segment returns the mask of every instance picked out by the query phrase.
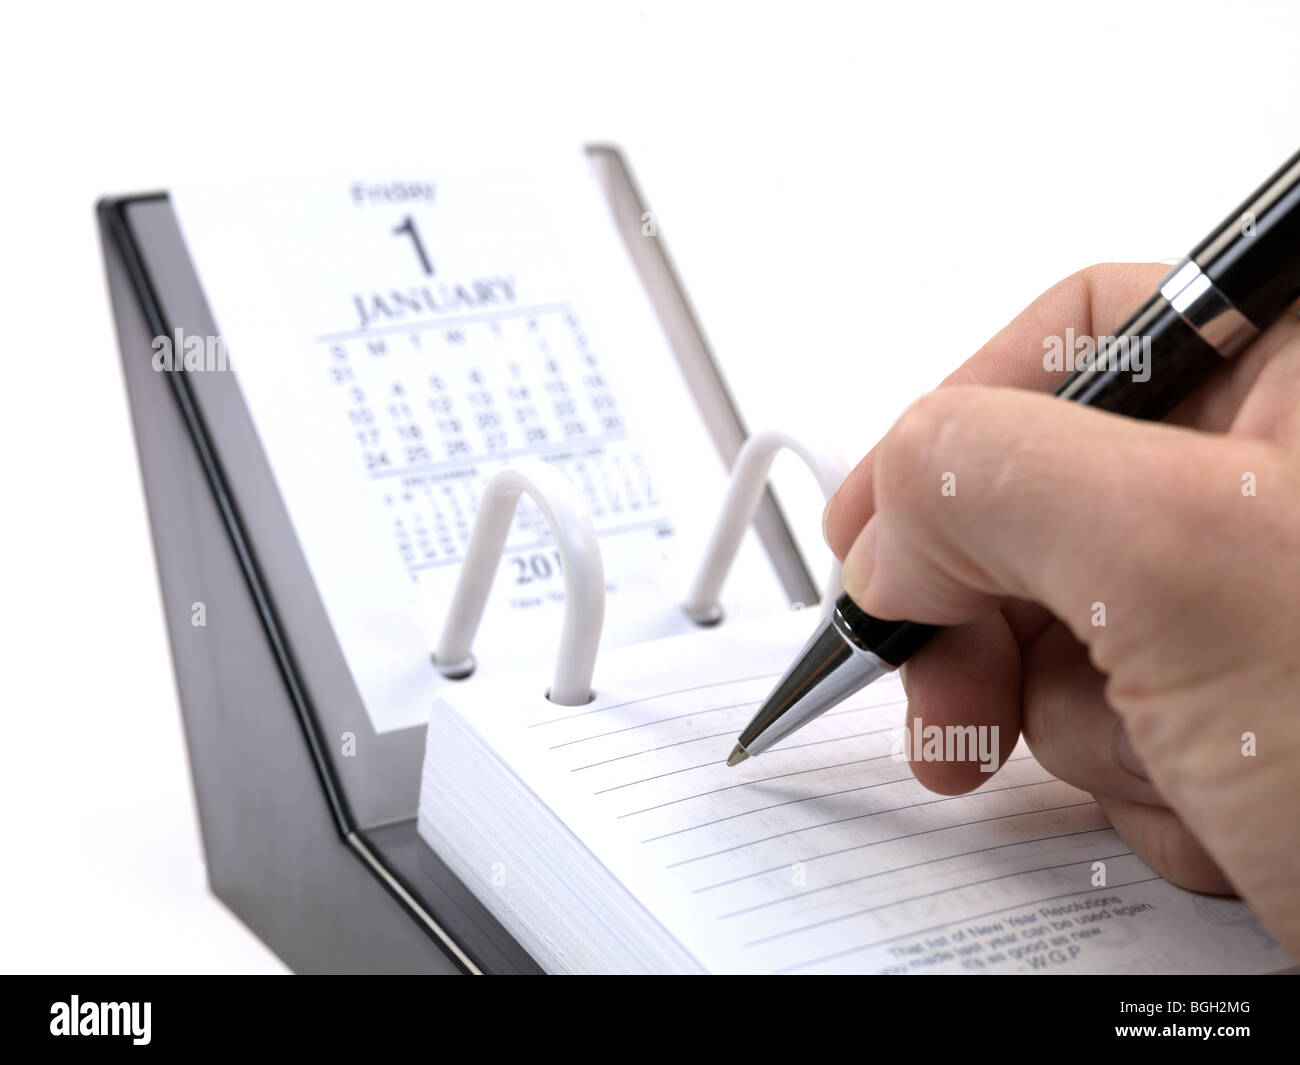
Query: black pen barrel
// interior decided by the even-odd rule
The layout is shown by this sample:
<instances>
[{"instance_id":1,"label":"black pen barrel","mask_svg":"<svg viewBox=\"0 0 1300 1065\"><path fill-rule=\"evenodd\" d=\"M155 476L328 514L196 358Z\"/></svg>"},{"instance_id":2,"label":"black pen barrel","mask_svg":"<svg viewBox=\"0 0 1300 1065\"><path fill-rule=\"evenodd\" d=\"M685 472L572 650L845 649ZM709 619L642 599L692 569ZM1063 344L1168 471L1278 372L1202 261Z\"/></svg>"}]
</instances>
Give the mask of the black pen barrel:
<instances>
[{"instance_id":1,"label":"black pen barrel","mask_svg":"<svg viewBox=\"0 0 1300 1065\"><path fill-rule=\"evenodd\" d=\"M1074 372L1054 391L1057 397L1098 409L1140 419L1159 420L1224 363L1224 357L1192 328L1162 294L1155 294L1111 336L1096 339L1096 352L1088 365Z\"/></svg>"},{"instance_id":2,"label":"black pen barrel","mask_svg":"<svg viewBox=\"0 0 1300 1065\"><path fill-rule=\"evenodd\" d=\"M1260 330L1266 327L1300 297L1300 152L1296 153L1215 229L1189 256L1233 305Z\"/></svg>"}]
</instances>

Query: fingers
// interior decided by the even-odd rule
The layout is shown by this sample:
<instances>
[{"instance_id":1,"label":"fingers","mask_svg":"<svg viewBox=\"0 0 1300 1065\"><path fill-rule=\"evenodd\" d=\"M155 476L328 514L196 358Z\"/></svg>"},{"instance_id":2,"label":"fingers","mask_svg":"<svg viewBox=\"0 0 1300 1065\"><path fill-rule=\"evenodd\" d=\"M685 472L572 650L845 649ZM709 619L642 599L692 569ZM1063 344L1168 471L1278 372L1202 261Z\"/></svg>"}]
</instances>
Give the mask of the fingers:
<instances>
[{"instance_id":1,"label":"fingers","mask_svg":"<svg viewBox=\"0 0 1300 1065\"><path fill-rule=\"evenodd\" d=\"M1119 798L1097 795L1096 800L1118 833L1137 856L1155 872L1173 883L1189 890L1215 894L1236 895L1236 890L1205 849L1170 808L1142 804Z\"/></svg>"},{"instance_id":2,"label":"fingers","mask_svg":"<svg viewBox=\"0 0 1300 1065\"><path fill-rule=\"evenodd\" d=\"M974 725L997 737L995 769L1011 755L1021 728L1037 760L1056 777L1086 791L1145 804L1165 805L1104 695L1104 680L1090 664L1085 648L1060 624L1052 623L1021 652L1006 616L996 611L971 624L945 629L903 668L902 674L909 701L906 725L914 733L933 724L941 729ZM992 778L973 754L961 761L912 760L913 775L930 790L944 794L963 794Z\"/></svg>"},{"instance_id":3,"label":"fingers","mask_svg":"<svg viewBox=\"0 0 1300 1065\"><path fill-rule=\"evenodd\" d=\"M1007 620L1018 645L1023 649L1041 633L1053 619L1050 613L1039 604L1017 599L1010 599L1002 605L1001 612Z\"/></svg>"},{"instance_id":4,"label":"fingers","mask_svg":"<svg viewBox=\"0 0 1300 1065\"><path fill-rule=\"evenodd\" d=\"M906 726L914 738L919 732L923 741L914 740L908 749L912 772L929 790L950 795L966 793L983 784L1007 761L1016 745L1020 732L1020 654L1011 630L1003 616L995 612L971 624L942 631L903 667L903 680L908 699ZM924 757L923 737L930 726L937 726L946 735L949 725L963 730L964 758L956 759ZM913 759L919 748L923 758ZM964 731L973 724L977 732Z\"/></svg>"},{"instance_id":5,"label":"fingers","mask_svg":"<svg viewBox=\"0 0 1300 1065\"><path fill-rule=\"evenodd\" d=\"M943 382L940 388L955 385L987 385L1051 391L1068 375L1043 368L1044 337L1062 336L1070 329L1077 336L1107 335L1149 297L1169 267L1158 264L1099 264L1070 276L1044 293ZM827 507L822 520L825 537L834 554L841 560L873 512L872 453L868 454L849 475Z\"/></svg>"},{"instance_id":6,"label":"fingers","mask_svg":"<svg viewBox=\"0 0 1300 1065\"><path fill-rule=\"evenodd\" d=\"M1258 585L1265 577L1232 546L1263 510L1242 508L1241 470L1273 470L1276 448L1120 417L1018 390L956 387L935 391L913 405L875 450L877 511L845 557L844 587L864 610L884 618L902 618L947 625L972 621L1010 596L1039 602L1069 626L1076 638L1088 644L1104 673L1139 648L1149 657L1148 638L1164 637L1176 664L1188 665L1185 650L1236 624L1258 626L1243 595L1235 595L1233 614L1206 618L1200 604L1223 599L1224 584ZM1183 630L1195 621L1198 633Z\"/></svg>"},{"instance_id":7,"label":"fingers","mask_svg":"<svg viewBox=\"0 0 1300 1065\"><path fill-rule=\"evenodd\" d=\"M1294 649L1300 642L1293 602L1291 616L1271 611L1283 626L1284 645L1260 659L1243 658L1235 672L1216 682L1164 693L1123 712L1130 736L1161 792L1219 867L1228 872L1235 888L1264 918L1273 932L1294 950L1300 950L1300 795L1295 768L1300 765L1300 716L1296 715L1297 666ZM1297 584L1292 579L1284 584L1290 595ZM1177 863L1183 856L1177 851L1167 860Z\"/></svg>"},{"instance_id":8,"label":"fingers","mask_svg":"<svg viewBox=\"0 0 1300 1065\"><path fill-rule=\"evenodd\" d=\"M1055 776L1095 795L1105 795L1143 804L1166 805L1150 780L1145 766L1134 751L1121 722L1104 695L1105 679L1094 669L1083 646L1061 624L1053 623L1024 651L1023 724L1025 738L1038 761Z\"/></svg>"}]
</instances>

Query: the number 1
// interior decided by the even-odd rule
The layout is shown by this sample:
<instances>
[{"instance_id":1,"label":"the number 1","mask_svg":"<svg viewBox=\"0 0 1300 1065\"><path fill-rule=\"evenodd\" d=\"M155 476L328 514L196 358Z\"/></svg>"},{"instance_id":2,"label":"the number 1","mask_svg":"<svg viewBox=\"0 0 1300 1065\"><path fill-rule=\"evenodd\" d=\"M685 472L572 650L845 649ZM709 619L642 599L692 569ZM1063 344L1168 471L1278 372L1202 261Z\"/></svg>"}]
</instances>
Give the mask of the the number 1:
<instances>
[{"instance_id":1,"label":"the number 1","mask_svg":"<svg viewBox=\"0 0 1300 1065\"><path fill-rule=\"evenodd\" d=\"M435 272L433 265L429 257L412 216L407 215L401 224L395 227L392 231L393 235L409 234L424 272L428 276L433 276Z\"/></svg>"}]
</instances>

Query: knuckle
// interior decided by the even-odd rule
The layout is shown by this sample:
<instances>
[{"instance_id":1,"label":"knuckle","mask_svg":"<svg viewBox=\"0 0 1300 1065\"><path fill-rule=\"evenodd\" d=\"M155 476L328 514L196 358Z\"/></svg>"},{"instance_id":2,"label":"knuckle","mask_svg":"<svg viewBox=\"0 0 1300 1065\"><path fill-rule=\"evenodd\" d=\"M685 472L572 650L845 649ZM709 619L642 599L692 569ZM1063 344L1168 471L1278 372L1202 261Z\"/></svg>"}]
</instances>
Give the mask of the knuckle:
<instances>
[{"instance_id":1,"label":"knuckle","mask_svg":"<svg viewBox=\"0 0 1300 1065\"><path fill-rule=\"evenodd\" d=\"M879 505L913 507L935 496L940 474L952 468L959 449L955 444L964 435L965 411L975 405L984 390L974 387L948 387L926 394L910 404L882 442L878 452L875 469L876 497Z\"/></svg>"}]
</instances>

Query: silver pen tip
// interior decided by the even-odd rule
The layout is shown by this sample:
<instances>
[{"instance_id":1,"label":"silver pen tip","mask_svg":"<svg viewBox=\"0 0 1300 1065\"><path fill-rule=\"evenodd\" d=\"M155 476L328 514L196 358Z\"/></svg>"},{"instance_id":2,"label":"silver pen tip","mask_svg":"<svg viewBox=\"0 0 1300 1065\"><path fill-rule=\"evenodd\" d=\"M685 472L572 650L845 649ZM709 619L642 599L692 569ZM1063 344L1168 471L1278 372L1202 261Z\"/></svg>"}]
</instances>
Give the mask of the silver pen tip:
<instances>
[{"instance_id":1,"label":"silver pen tip","mask_svg":"<svg viewBox=\"0 0 1300 1065\"><path fill-rule=\"evenodd\" d=\"M749 758L749 753L738 743L728 757L726 763L727 767L733 767L738 764Z\"/></svg>"}]
</instances>

